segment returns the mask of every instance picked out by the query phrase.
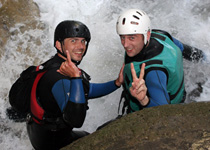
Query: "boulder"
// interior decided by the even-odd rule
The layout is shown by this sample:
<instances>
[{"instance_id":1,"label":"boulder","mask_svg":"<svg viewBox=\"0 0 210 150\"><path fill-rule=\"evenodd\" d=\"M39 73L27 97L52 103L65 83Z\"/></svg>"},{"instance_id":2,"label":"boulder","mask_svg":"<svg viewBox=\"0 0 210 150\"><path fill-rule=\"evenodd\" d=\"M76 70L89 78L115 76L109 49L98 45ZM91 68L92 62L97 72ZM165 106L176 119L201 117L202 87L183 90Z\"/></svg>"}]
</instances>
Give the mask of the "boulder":
<instances>
[{"instance_id":1,"label":"boulder","mask_svg":"<svg viewBox=\"0 0 210 150\"><path fill-rule=\"evenodd\" d=\"M0 41L0 57L4 55L5 49L4 51L4 46L5 46L9 38L13 35L18 34L19 30L18 32L15 30L13 31L9 30L17 24L20 24L20 32L24 32L27 30L32 29L36 29L39 24L39 19L36 19L40 17L39 10L38 6L32 1L34 0L0 0L0 36L1 34Z\"/></svg>"},{"instance_id":2,"label":"boulder","mask_svg":"<svg viewBox=\"0 0 210 150\"><path fill-rule=\"evenodd\" d=\"M62 150L138 150L148 150L150 149L155 150L168 149L172 150L179 149L186 149L190 150L201 149L210 149L210 102L194 102L187 104L165 105L144 109L140 111L126 115L121 118L114 121L109 124L101 129L89 135L78 140L63 148Z\"/></svg>"}]
</instances>

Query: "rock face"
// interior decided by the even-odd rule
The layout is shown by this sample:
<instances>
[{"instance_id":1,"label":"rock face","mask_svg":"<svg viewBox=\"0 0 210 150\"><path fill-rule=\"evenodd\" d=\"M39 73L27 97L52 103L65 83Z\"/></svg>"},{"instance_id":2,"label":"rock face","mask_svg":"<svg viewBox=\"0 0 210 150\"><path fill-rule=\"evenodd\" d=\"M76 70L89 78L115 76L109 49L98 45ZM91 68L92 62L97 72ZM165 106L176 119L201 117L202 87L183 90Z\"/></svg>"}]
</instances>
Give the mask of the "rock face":
<instances>
[{"instance_id":1,"label":"rock face","mask_svg":"<svg viewBox=\"0 0 210 150\"><path fill-rule=\"evenodd\" d=\"M39 18L39 10L37 6L33 1L34 0L0 0L0 36L1 34L0 41L0 48L1 46L0 53L0 57L3 56L4 52L4 47L7 41L10 37L12 35L17 34L13 31L12 33L10 30L10 28L16 26L14 25L18 23L22 24L20 29L22 33L23 32L29 29L33 29L37 28L37 18Z\"/></svg>"},{"instance_id":2,"label":"rock face","mask_svg":"<svg viewBox=\"0 0 210 150\"><path fill-rule=\"evenodd\" d=\"M61 150L151 150L163 150L161 149L170 150L185 150L210 149L210 102L200 102L196 103L173 105L167 105L144 109L144 110L129 114L119 119L112 122L103 128L89 135L74 142Z\"/></svg>"}]
</instances>

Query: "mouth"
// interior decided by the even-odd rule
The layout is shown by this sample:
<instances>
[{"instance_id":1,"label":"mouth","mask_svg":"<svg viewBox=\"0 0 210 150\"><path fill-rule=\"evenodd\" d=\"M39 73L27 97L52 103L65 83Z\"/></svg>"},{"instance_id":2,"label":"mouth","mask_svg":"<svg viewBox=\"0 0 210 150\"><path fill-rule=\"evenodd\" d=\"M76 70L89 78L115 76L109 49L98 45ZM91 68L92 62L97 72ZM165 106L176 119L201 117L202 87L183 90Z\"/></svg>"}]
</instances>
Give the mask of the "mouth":
<instances>
[{"instance_id":1,"label":"mouth","mask_svg":"<svg viewBox=\"0 0 210 150\"><path fill-rule=\"evenodd\" d=\"M74 52L77 54L82 54L82 52Z\"/></svg>"},{"instance_id":2,"label":"mouth","mask_svg":"<svg viewBox=\"0 0 210 150\"><path fill-rule=\"evenodd\" d=\"M79 55L83 55L83 51L77 51L73 53L76 53L74 54L81 56Z\"/></svg>"},{"instance_id":3,"label":"mouth","mask_svg":"<svg viewBox=\"0 0 210 150\"><path fill-rule=\"evenodd\" d=\"M131 53L133 49L129 48L129 50L127 47L126 51L127 53Z\"/></svg>"}]
</instances>

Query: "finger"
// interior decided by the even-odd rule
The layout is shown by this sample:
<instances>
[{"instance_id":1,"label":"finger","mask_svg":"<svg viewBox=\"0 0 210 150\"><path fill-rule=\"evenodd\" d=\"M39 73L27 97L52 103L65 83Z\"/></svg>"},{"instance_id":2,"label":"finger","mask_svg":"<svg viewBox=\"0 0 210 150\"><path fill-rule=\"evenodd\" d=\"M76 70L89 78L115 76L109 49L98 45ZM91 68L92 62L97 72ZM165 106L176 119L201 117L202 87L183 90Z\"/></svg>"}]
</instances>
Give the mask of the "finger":
<instances>
[{"instance_id":1,"label":"finger","mask_svg":"<svg viewBox=\"0 0 210 150\"><path fill-rule=\"evenodd\" d=\"M137 78L136 71L135 71L133 63L131 63L131 71L133 80L134 82Z\"/></svg>"},{"instance_id":2,"label":"finger","mask_svg":"<svg viewBox=\"0 0 210 150\"><path fill-rule=\"evenodd\" d=\"M123 64L120 70L120 73L119 74L123 75L124 68L125 64Z\"/></svg>"},{"instance_id":3,"label":"finger","mask_svg":"<svg viewBox=\"0 0 210 150\"><path fill-rule=\"evenodd\" d=\"M135 88L138 89L143 86L145 86L145 82L142 78L141 80L138 80L138 82L135 82ZM133 81L133 83L134 83L134 82Z\"/></svg>"},{"instance_id":4,"label":"finger","mask_svg":"<svg viewBox=\"0 0 210 150\"><path fill-rule=\"evenodd\" d=\"M61 70L57 70L57 72L63 75L65 75Z\"/></svg>"},{"instance_id":5,"label":"finger","mask_svg":"<svg viewBox=\"0 0 210 150\"><path fill-rule=\"evenodd\" d=\"M146 86L142 86L137 89L136 90L136 94L142 93L140 92L146 93L147 89Z\"/></svg>"},{"instance_id":6,"label":"finger","mask_svg":"<svg viewBox=\"0 0 210 150\"><path fill-rule=\"evenodd\" d=\"M134 96L135 90L135 89L132 85L129 89L132 96Z\"/></svg>"},{"instance_id":7,"label":"finger","mask_svg":"<svg viewBox=\"0 0 210 150\"><path fill-rule=\"evenodd\" d=\"M139 74L139 79L143 79L144 77L145 72L145 68L146 64L144 62L141 67L140 76Z\"/></svg>"},{"instance_id":8,"label":"finger","mask_svg":"<svg viewBox=\"0 0 210 150\"><path fill-rule=\"evenodd\" d=\"M135 82L132 82L132 86L131 86L133 90L136 89L136 85Z\"/></svg>"},{"instance_id":9,"label":"finger","mask_svg":"<svg viewBox=\"0 0 210 150\"><path fill-rule=\"evenodd\" d=\"M67 58L67 60L70 64L71 62L71 57L68 50L66 50Z\"/></svg>"}]
</instances>

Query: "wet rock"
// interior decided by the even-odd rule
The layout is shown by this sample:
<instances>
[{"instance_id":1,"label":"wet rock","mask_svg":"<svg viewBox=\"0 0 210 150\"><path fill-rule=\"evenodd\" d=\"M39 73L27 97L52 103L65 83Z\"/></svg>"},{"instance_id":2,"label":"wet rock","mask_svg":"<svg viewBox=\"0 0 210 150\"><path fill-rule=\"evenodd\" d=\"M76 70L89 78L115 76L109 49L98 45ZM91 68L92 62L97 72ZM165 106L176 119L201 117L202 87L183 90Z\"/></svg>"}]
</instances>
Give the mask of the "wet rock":
<instances>
[{"instance_id":1,"label":"wet rock","mask_svg":"<svg viewBox=\"0 0 210 150\"><path fill-rule=\"evenodd\" d=\"M16 25L16 24L20 24L20 32L25 32L26 30L33 29L37 28L37 18L39 18L39 9L35 3L34 4L33 0L0 0L0 36L1 34L0 41L0 57L3 56L4 51L4 47L7 41L11 36L12 35L18 34L17 30L10 31L12 30L10 29Z\"/></svg>"},{"instance_id":2,"label":"wet rock","mask_svg":"<svg viewBox=\"0 0 210 150\"><path fill-rule=\"evenodd\" d=\"M125 116L120 119L114 121L103 128L87 136L76 141L61 150L129 150L150 150L148 149L157 150L171 150L186 149L190 150L201 149L210 149L210 102L194 102L189 104L167 105L150 108L145 109Z\"/></svg>"}]
</instances>

